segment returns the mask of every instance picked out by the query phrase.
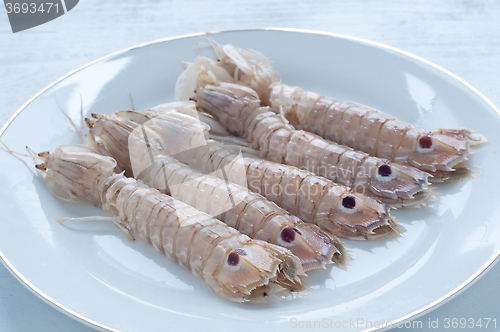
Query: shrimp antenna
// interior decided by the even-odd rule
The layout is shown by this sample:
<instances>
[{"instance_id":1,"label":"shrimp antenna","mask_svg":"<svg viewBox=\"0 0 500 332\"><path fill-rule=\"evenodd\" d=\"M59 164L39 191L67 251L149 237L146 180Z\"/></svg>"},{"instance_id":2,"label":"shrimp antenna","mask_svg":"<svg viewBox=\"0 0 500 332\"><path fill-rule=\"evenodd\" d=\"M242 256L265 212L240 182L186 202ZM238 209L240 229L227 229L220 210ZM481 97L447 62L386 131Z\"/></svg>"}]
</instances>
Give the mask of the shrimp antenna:
<instances>
[{"instance_id":1,"label":"shrimp antenna","mask_svg":"<svg viewBox=\"0 0 500 332\"><path fill-rule=\"evenodd\" d=\"M215 23L214 22L207 31L206 34L208 36L210 32L219 22L233 11L236 7L236 5L235 5L231 8L218 19L217 20Z\"/></svg>"},{"instance_id":2,"label":"shrimp antenna","mask_svg":"<svg viewBox=\"0 0 500 332\"><path fill-rule=\"evenodd\" d=\"M38 155L25 154L17 152L12 150L1 140L0 139L0 143L5 147L6 151L10 153L11 154L29 158L37 159L40 160L45 161L45 158L43 158ZM34 152L29 147L25 147L30 150L27 151Z\"/></svg>"},{"instance_id":3,"label":"shrimp antenna","mask_svg":"<svg viewBox=\"0 0 500 332\"><path fill-rule=\"evenodd\" d=\"M80 106L81 123L81 128L83 129L85 126L84 118L83 105L83 99L82 95L78 90L78 93L80 97L81 107Z\"/></svg>"},{"instance_id":4,"label":"shrimp antenna","mask_svg":"<svg viewBox=\"0 0 500 332\"><path fill-rule=\"evenodd\" d=\"M199 55L199 45L206 45L211 46L211 43L209 42L196 42L195 45L195 51L197 58ZM208 31L206 36L209 40L210 39L212 38L208 36Z\"/></svg>"},{"instance_id":5,"label":"shrimp antenna","mask_svg":"<svg viewBox=\"0 0 500 332\"><path fill-rule=\"evenodd\" d=\"M25 160L21 159L16 156L21 156L27 158L37 159L42 161L42 163L40 164L35 164L35 168L44 171L47 169L46 166L45 161L46 163L46 157L48 156L48 152L45 152L41 154L37 154L27 146L26 147L30 153L34 153L34 155L29 155L20 153L12 150L1 140L0 141L0 142L10 154L11 154L22 161L28 168L31 172L33 172L32 168L27 164ZM37 176L41 175L39 173L37 174L35 173L36 177Z\"/></svg>"},{"instance_id":6,"label":"shrimp antenna","mask_svg":"<svg viewBox=\"0 0 500 332\"><path fill-rule=\"evenodd\" d=\"M130 91L127 91L128 93L132 108L133 111L135 111L135 108L132 95L131 95Z\"/></svg>"},{"instance_id":7,"label":"shrimp antenna","mask_svg":"<svg viewBox=\"0 0 500 332\"><path fill-rule=\"evenodd\" d=\"M30 146L26 146L27 151L32 155L37 155L37 153L30 148L28 147Z\"/></svg>"},{"instance_id":8,"label":"shrimp antenna","mask_svg":"<svg viewBox=\"0 0 500 332\"><path fill-rule=\"evenodd\" d=\"M236 7L236 5L232 7L225 13L209 28L205 34L205 36L208 40L209 41L209 45L211 45L214 50L216 54L217 58L219 58L220 52L219 47L215 47L217 46L221 46L211 37L210 32L219 22L233 11ZM197 56L198 56L198 44L202 44L203 43L199 42L195 44L195 48Z\"/></svg>"},{"instance_id":9,"label":"shrimp antenna","mask_svg":"<svg viewBox=\"0 0 500 332\"><path fill-rule=\"evenodd\" d=\"M189 62L184 60L180 58L177 58L177 59L180 63L183 68L186 69L187 69L188 66L192 64L192 62ZM198 46L197 48L198 43L199 42L195 43L195 47L197 56L198 56Z\"/></svg>"},{"instance_id":10,"label":"shrimp antenna","mask_svg":"<svg viewBox=\"0 0 500 332\"><path fill-rule=\"evenodd\" d=\"M85 137L86 136L78 127L65 111L63 109L59 103L57 97L57 93L55 96L56 102L58 106L61 111L67 118L76 131L81 135ZM82 122L83 120L83 100L82 102L81 110L82 118Z\"/></svg>"},{"instance_id":11,"label":"shrimp antenna","mask_svg":"<svg viewBox=\"0 0 500 332\"><path fill-rule=\"evenodd\" d=\"M238 5L235 5L232 7L227 11L222 16L218 18L216 22L211 25L205 34L206 37L209 41L208 45L213 45L213 43L217 43L211 38L210 33L210 31L224 18L230 14L237 6ZM195 45L195 51L197 56L199 56L199 51L198 46L208 44L204 42L196 42ZM216 52L217 54L217 50L215 50Z\"/></svg>"}]
</instances>

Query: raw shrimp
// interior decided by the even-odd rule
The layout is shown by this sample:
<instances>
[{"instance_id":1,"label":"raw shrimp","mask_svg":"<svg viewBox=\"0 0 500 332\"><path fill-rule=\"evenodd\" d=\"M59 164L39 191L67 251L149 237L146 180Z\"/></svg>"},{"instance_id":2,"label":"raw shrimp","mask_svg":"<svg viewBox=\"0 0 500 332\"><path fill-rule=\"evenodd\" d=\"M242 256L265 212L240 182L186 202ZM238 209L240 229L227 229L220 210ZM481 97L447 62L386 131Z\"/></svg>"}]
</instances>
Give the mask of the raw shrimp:
<instances>
[{"instance_id":1,"label":"raw shrimp","mask_svg":"<svg viewBox=\"0 0 500 332\"><path fill-rule=\"evenodd\" d=\"M171 144L171 140L165 141L152 130L159 125L156 120L152 127L139 125L129 120L112 114L108 116L92 114L98 121L86 119L91 132L100 139L101 143L111 156L121 160L127 160L124 165L126 172L133 173L135 178L154 188L162 190L167 194L217 218L252 238L276 244L287 248L299 258L305 271L318 268L334 262L344 267L347 256L341 242L336 237L324 232L315 225L305 223L297 217L291 215L283 209L259 194L250 192L246 186L246 181L237 180L231 183L217 177L195 171L164 152L165 148ZM189 145L182 147L186 149L191 145L197 146L196 140L192 139L198 135L187 134ZM237 164L233 162L227 166L237 168ZM186 130L195 132L196 125ZM177 151L181 144L173 144Z\"/></svg>"},{"instance_id":2,"label":"raw shrimp","mask_svg":"<svg viewBox=\"0 0 500 332\"><path fill-rule=\"evenodd\" d=\"M356 151L348 147L336 144L311 133L300 130L295 130L281 117L267 107L259 107L260 101L254 91L244 86L227 83L221 83L217 85L208 85L203 88L198 88L196 94L196 100L200 109L218 118L227 128L233 134L244 137L269 160L294 166L308 170L359 191L367 189L376 195L393 199L411 199L416 194L426 189L428 174L410 166L393 163L387 160L369 156L365 153Z\"/></svg>"},{"instance_id":3,"label":"raw shrimp","mask_svg":"<svg viewBox=\"0 0 500 332\"><path fill-rule=\"evenodd\" d=\"M271 87L268 105L275 108L282 108L285 116L295 127L313 132L322 137L367 153L401 163L406 163L420 169L430 172L433 176L432 181L443 181L463 177L469 173L469 169L461 163L467 160L470 153L469 147L487 142L485 137L478 133L467 129L446 129L442 128L431 130L418 129L389 115L370 108L328 98L312 92L307 92L299 87L290 87L283 84L276 84Z\"/></svg>"},{"instance_id":4,"label":"raw shrimp","mask_svg":"<svg viewBox=\"0 0 500 332\"><path fill-rule=\"evenodd\" d=\"M238 48L232 45L220 45L208 35L207 36L218 58L217 62L204 59L197 59L190 69L181 75L186 82L195 81L197 86L222 82L239 83L254 89L260 97L264 105L272 107L276 111L282 108L285 117L298 129L306 130L333 141L381 158L408 164L432 174L431 180L436 182L457 179L469 174L470 170L464 163L470 154L469 148L487 142L484 136L472 130L463 128L457 129L440 128L432 130L420 129L374 109L328 98L312 92L306 92L298 87L290 87L280 83L279 76L265 57L258 52ZM220 73L220 68L225 68L231 79ZM207 72L219 72L215 77ZM195 70L199 70L200 75L196 77ZM183 87L179 84L177 89L181 91ZM181 92L176 94L181 97ZM212 76L212 80L206 79Z\"/></svg>"},{"instance_id":5,"label":"raw shrimp","mask_svg":"<svg viewBox=\"0 0 500 332\"><path fill-rule=\"evenodd\" d=\"M200 172L215 174L219 178L238 183L245 177L249 189L260 194L307 222L317 224L320 228L338 236L350 239L380 239L398 235L404 230L390 214L386 205L364 195L354 192L349 188L338 184L305 170L301 170L295 167L247 157L241 158L230 149L212 141L205 145L175 156ZM159 106L142 113L131 111L123 111L114 113L123 119L119 121L131 120L140 124L154 124L148 128L160 135L163 142L173 143L164 147L170 154L176 151L168 150L171 145L175 146L195 136L196 127L200 127L199 121L190 116L168 111L173 108L168 104ZM402 205L419 204L418 198L413 198L418 202L399 200L396 202ZM235 167L233 161L242 159L245 168ZM226 175L219 170L227 168ZM207 129L202 125L199 130Z\"/></svg>"},{"instance_id":6,"label":"raw shrimp","mask_svg":"<svg viewBox=\"0 0 500 332\"><path fill-rule=\"evenodd\" d=\"M377 240L400 235L404 230L390 214L387 205L365 195L357 193L345 186L339 185L325 178L316 175L306 170L302 170L292 166L280 164L264 160L245 157L246 175L249 189L261 194L304 221L318 225L320 228L340 237L353 240ZM234 158L234 154L219 145L213 145L200 157L201 165L217 168ZM206 173L211 169L205 169Z\"/></svg>"},{"instance_id":7,"label":"raw shrimp","mask_svg":"<svg viewBox=\"0 0 500 332\"><path fill-rule=\"evenodd\" d=\"M44 177L48 189L58 198L64 201L73 201L78 198L109 211L116 216L115 223L123 229L132 231L156 249L191 273L205 280L210 289L226 299L236 302L244 302L263 297L278 290L301 291L304 287L299 275L303 274L299 259L288 250L259 240L253 240L207 214L144 185L131 178L127 178L122 174L113 174L116 163L114 159L100 155L94 150L84 146L75 145L59 146L53 153L45 152L38 154L44 163L35 166L46 173Z\"/></svg>"}]
</instances>

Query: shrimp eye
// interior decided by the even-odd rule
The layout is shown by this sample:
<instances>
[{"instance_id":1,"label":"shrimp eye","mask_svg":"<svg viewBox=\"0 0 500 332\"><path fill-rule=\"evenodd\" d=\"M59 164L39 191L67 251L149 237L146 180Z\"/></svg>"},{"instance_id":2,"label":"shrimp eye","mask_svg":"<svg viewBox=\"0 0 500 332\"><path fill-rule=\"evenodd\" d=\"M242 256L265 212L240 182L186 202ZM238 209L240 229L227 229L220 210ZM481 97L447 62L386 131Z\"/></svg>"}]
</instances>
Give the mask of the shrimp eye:
<instances>
[{"instance_id":1,"label":"shrimp eye","mask_svg":"<svg viewBox=\"0 0 500 332\"><path fill-rule=\"evenodd\" d=\"M422 136L419 140L419 144L421 148L425 148L426 149L431 148L432 144L432 138L428 136Z\"/></svg>"},{"instance_id":2,"label":"shrimp eye","mask_svg":"<svg viewBox=\"0 0 500 332\"><path fill-rule=\"evenodd\" d=\"M281 234L281 238L284 242L291 243L295 238L295 231L291 228L288 227L288 228L283 229L283 230Z\"/></svg>"},{"instance_id":3,"label":"shrimp eye","mask_svg":"<svg viewBox=\"0 0 500 332\"><path fill-rule=\"evenodd\" d=\"M351 209L355 207L356 203L355 198L352 196L347 196L343 198L342 203L343 207Z\"/></svg>"},{"instance_id":4,"label":"shrimp eye","mask_svg":"<svg viewBox=\"0 0 500 332\"><path fill-rule=\"evenodd\" d=\"M391 167L389 165L383 164L385 165L381 165L378 170L378 174L384 177L390 176L392 173Z\"/></svg>"},{"instance_id":5,"label":"shrimp eye","mask_svg":"<svg viewBox=\"0 0 500 332\"><path fill-rule=\"evenodd\" d=\"M237 252L234 251L230 253L227 260L228 265L234 266L238 265L239 261L239 256Z\"/></svg>"}]
</instances>

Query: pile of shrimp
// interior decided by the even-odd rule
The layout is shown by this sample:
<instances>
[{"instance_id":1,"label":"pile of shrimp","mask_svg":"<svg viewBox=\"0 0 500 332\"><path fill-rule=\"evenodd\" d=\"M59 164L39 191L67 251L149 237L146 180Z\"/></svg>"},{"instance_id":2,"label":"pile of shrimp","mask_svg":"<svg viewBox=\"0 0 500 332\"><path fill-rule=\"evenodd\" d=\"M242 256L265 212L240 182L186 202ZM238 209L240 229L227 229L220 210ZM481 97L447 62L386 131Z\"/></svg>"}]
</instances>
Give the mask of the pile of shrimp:
<instances>
[{"instance_id":1,"label":"pile of shrimp","mask_svg":"<svg viewBox=\"0 0 500 332\"><path fill-rule=\"evenodd\" d=\"M432 198L430 183L456 180L467 176L471 170L465 163L472 147L487 142L483 135L468 129L420 129L374 109L336 100L281 83L280 77L264 56L256 52L218 43L207 35L218 59L197 57L179 77L175 89L176 102L159 105L143 111L123 110L110 114L93 114L84 121L88 128L87 145L64 145L31 157L42 161L36 165L48 189L55 197L68 202L83 201L110 212L114 216L107 218L132 239L134 234L191 273L203 279L209 288L222 297L233 302L258 302L272 294L287 296L305 295L309 290L302 280L306 271L323 268L330 264L343 268L351 258L341 239L374 241L403 236L405 230L390 213L391 209L424 207Z\"/></svg>"}]
</instances>

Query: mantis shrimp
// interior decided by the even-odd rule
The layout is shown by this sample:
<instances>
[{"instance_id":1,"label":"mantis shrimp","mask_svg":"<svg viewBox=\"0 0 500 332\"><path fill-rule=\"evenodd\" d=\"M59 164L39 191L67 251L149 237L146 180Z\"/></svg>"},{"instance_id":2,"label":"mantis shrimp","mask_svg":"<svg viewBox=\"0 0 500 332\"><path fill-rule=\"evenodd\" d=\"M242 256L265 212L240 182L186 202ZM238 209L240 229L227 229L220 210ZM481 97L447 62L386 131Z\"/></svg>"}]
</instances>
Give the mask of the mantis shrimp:
<instances>
[{"instance_id":1,"label":"mantis shrimp","mask_svg":"<svg viewBox=\"0 0 500 332\"><path fill-rule=\"evenodd\" d=\"M211 290L228 300L236 302L247 302L281 291L301 291L305 288L299 276L304 274L299 259L287 249L258 240L253 240L207 214L121 174L113 174L117 162L110 157L101 155L89 147L78 145L59 146L54 152L41 152L37 158L43 161L35 167L44 173L44 181L54 196L64 201L72 201L80 199L93 205L99 206L115 215L114 222L123 230L133 232L156 249L194 275L203 279Z\"/></svg>"},{"instance_id":2,"label":"mantis shrimp","mask_svg":"<svg viewBox=\"0 0 500 332\"><path fill-rule=\"evenodd\" d=\"M260 101L255 91L243 86L230 83L221 83L198 88L196 92L196 101L199 108L205 112L215 116L233 134L244 137L256 149L270 160L306 169L341 184L357 189L368 190L372 194L391 199L411 199L416 194L426 189L428 174L410 166L393 163L385 159L376 158L362 152L355 151L348 147L336 144L311 133L295 129L268 107L260 107Z\"/></svg>"},{"instance_id":3,"label":"mantis shrimp","mask_svg":"<svg viewBox=\"0 0 500 332\"><path fill-rule=\"evenodd\" d=\"M238 181L231 183L214 176L197 172L168 154L163 153L164 148L172 141L164 141L153 131L158 122L157 120L152 127L141 126L127 119L113 114L109 116L92 114L97 120L85 119L91 133L100 139L101 149L105 148L110 156L122 161L123 170L152 187L159 189L183 202L212 215L250 237L285 247L299 258L305 271L321 267L327 264L336 263L343 266L348 257L341 242L334 236L324 232L315 225L305 223L297 217L290 214L261 195L250 191ZM192 126L189 130L196 138L196 126ZM150 157L148 153L152 150L157 151ZM237 167L234 163L228 166Z\"/></svg>"},{"instance_id":4,"label":"mantis shrimp","mask_svg":"<svg viewBox=\"0 0 500 332\"><path fill-rule=\"evenodd\" d=\"M92 132L101 137L101 143L112 147L118 159L129 160L128 149L120 144L120 149L115 148L117 142L125 142L125 136L132 134L139 124L154 132L148 135L149 142L156 141L153 137L158 134L160 141L165 142L162 152L172 155L200 172L214 174L221 179L236 183L247 184L249 189L262 195L307 222L316 224L322 229L332 234L349 239L380 239L397 235L404 230L389 213L388 207L372 198L354 192L349 188L335 183L305 170L264 160L246 157L240 158L232 149L212 141L207 144L179 153L169 147L176 147L196 137L200 131L206 134L207 126L202 126L199 120L186 114L170 111L178 105L168 105L144 112L120 111L109 116L101 115L94 115L98 120L87 120ZM234 160L240 160L245 168L235 167ZM196 113L194 102L186 106ZM162 178L161 183L154 184L157 188L166 186ZM132 173L129 165L125 170ZM226 174L220 171L227 168ZM140 156L137 160L144 160ZM156 168L154 174L159 173Z\"/></svg>"},{"instance_id":5,"label":"mantis shrimp","mask_svg":"<svg viewBox=\"0 0 500 332\"><path fill-rule=\"evenodd\" d=\"M198 57L179 78L176 88L176 99L183 99L188 95L192 96L195 87L222 82L239 83L254 89L260 97L264 105L272 107L275 112L280 112L298 129L307 130L332 141L375 156L396 162L408 164L432 174L431 181L440 182L462 178L471 172L464 163L470 155L470 148L487 142L486 138L479 133L466 128L454 129L439 128L432 130L420 129L375 109L325 97L313 92L304 91L301 87L291 87L281 83L279 75L264 56L254 51L242 49L231 45L221 45L207 35L211 45L216 53L218 61Z\"/></svg>"}]
</instances>

